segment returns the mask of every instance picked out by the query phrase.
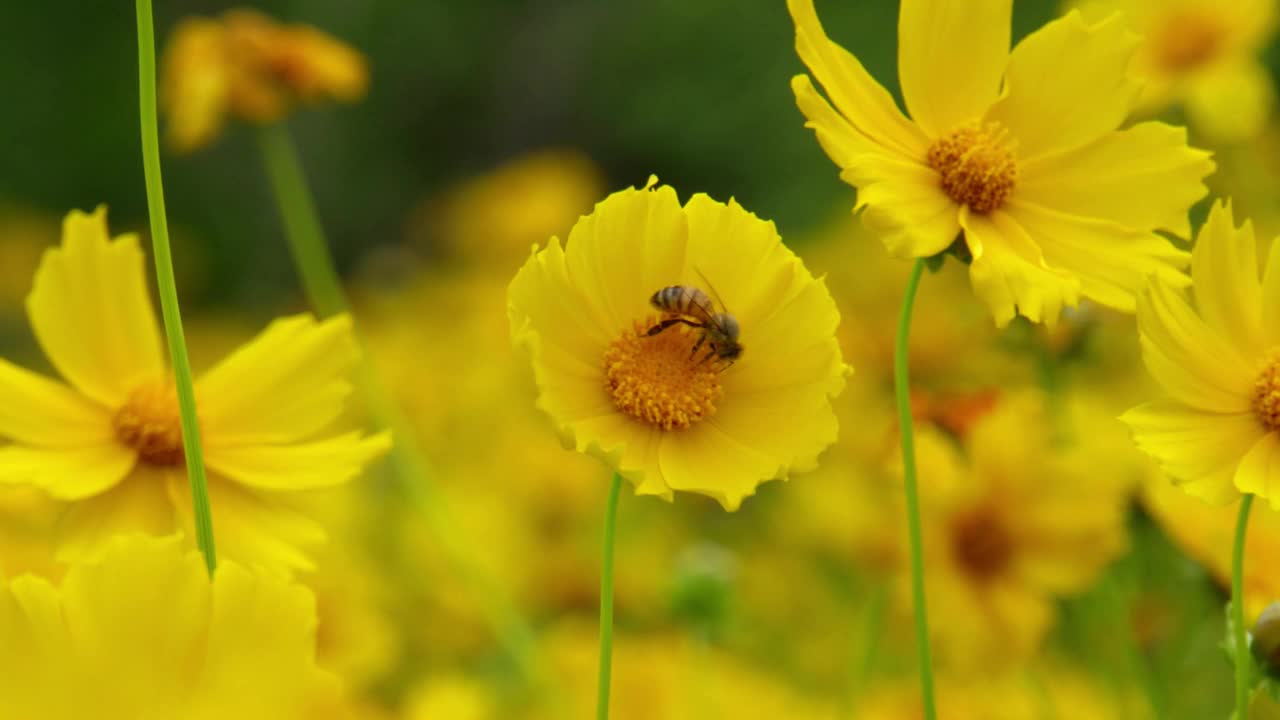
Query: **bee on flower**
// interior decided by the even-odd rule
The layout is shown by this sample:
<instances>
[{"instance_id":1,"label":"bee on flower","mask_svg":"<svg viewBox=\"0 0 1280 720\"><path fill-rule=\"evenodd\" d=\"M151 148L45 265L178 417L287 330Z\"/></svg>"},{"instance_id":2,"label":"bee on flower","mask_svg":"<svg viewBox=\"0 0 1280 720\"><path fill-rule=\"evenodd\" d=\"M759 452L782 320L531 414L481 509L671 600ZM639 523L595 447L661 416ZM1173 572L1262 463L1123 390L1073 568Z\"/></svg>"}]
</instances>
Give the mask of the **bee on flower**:
<instances>
[{"instance_id":1,"label":"bee on flower","mask_svg":"<svg viewBox=\"0 0 1280 720\"><path fill-rule=\"evenodd\" d=\"M181 530L195 538L177 398L148 291L144 258L135 235L109 238L105 207L88 214L73 210L64 221L62 245L46 251L27 299L27 313L37 341L65 384L0 360L0 483L35 487L70 505L59 524L59 553L68 558L97 552L113 534L132 532L165 535ZM348 316L320 321L302 315L280 319L196 380L195 389L219 549L231 559L283 571L312 567L305 548L323 540L325 532L297 507L297 491L339 485L353 479L390 447L387 434L331 433L352 388L345 378L359 357Z\"/></svg>"}]
</instances>

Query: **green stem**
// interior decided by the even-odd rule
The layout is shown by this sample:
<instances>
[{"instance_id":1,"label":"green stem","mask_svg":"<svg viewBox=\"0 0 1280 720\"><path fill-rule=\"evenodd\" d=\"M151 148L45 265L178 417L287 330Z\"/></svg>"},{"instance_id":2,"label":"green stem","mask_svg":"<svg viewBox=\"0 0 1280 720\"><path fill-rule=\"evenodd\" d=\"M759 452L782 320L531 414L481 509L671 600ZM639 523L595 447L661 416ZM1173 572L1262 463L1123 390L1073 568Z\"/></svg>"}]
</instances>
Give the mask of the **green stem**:
<instances>
[{"instance_id":1,"label":"green stem","mask_svg":"<svg viewBox=\"0 0 1280 720\"><path fill-rule=\"evenodd\" d=\"M614 473L608 496L603 537L600 606L599 620L600 624L600 641L597 704L597 720L607 720L609 713L609 705L611 681L613 614L613 572L617 509L622 483L621 475Z\"/></svg>"},{"instance_id":2,"label":"green stem","mask_svg":"<svg viewBox=\"0 0 1280 720\"><path fill-rule=\"evenodd\" d=\"M926 261L920 258L914 264L905 290L895 344L894 365L894 384L899 419L907 516L908 522L915 628L924 720L936 719L923 564L922 535L917 486L912 414L910 405L908 363L908 342L914 300Z\"/></svg>"},{"instance_id":3,"label":"green stem","mask_svg":"<svg viewBox=\"0 0 1280 720\"><path fill-rule=\"evenodd\" d=\"M190 364L187 353L171 254L161 172L156 93L156 61L151 0L136 0L139 67L141 134L145 181L161 309L177 390L184 450L192 494L197 545L204 557L210 576L217 568L212 518L205 472Z\"/></svg>"},{"instance_id":4,"label":"green stem","mask_svg":"<svg viewBox=\"0 0 1280 720\"><path fill-rule=\"evenodd\" d=\"M372 366L369 354L357 335L362 351L356 382L377 425L390 430L394 441L388 458L412 506L422 514L452 569L476 596L483 599L487 619L504 648L526 678L537 678L536 644L532 630L496 584L468 557L468 545L453 540L457 535L434 482L431 466L415 439L413 428ZM295 147L284 124L260 128L259 142L267 175L275 196L289 246L310 303L321 318L351 311L336 269Z\"/></svg>"},{"instance_id":5,"label":"green stem","mask_svg":"<svg viewBox=\"0 0 1280 720\"><path fill-rule=\"evenodd\" d=\"M1245 494L1241 502L1236 527L1233 553L1232 574L1232 608L1235 654L1236 706L1235 719L1242 720L1247 717L1249 694L1249 672L1251 659L1247 645L1244 611L1243 582L1246 533L1253 498L1253 494Z\"/></svg>"}]
</instances>

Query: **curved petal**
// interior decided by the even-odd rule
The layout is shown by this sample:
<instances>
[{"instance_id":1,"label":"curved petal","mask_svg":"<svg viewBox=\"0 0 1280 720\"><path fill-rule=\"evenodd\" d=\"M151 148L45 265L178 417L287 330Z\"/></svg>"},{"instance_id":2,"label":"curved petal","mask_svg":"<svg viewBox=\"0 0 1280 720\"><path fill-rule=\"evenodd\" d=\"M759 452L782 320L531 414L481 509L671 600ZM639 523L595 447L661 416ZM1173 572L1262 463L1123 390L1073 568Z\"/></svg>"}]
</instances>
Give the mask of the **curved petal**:
<instances>
[{"instance_id":1,"label":"curved petal","mask_svg":"<svg viewBox=\"0 0 1280 720\"><path fill-rule=\"evenodd\" d=\"M69 383L89 398L109 407L119 406L137 385L162 378L166 369L144 268L145 259L135 235L118 236L114 241L109 238L104 205L89 214L74 210L64 219L62 247L47 250L36 273L33 288L27 300L27 310L34 333L50 362Z\"/></svg>"},{"instance_id":2,"label":"curved petal","mask_svg":"<svg viewBox=\"0 0 1280 720\"><path fill-rule=\"evenodd\" d=\"M1137 295L1144 288L1148 279L1153 276L1174 287L1186 287L1191 280L1179 270L1188 264L1188 253L1177 248L1162 236L1099 220L1062 213L1023 202L1007 205L1007 211L1041 249L1046 264L1070 272L1078 279L1081 293L1097 302L1125 312L1135 312Z\"/></svg>"},{"instance_id":3,"label":"curved petal","mask_svg":"<svg viewBox=\"0 0 1280 720\"><path fill-rule=\"evenodd\" d=\"M1280 434L1269 432L1262 436L1244 456L1240 462L1234 478L1235 487L1239 492L1254 494L1269 501L1273 509L1280 509Z\"/></svg>"},{"instance_id":4,"label":"curved petal","mask_svg":"<svg viewBox=\"0 0 1280 720\"><path fill-rule=\"evenodd\" d=\"M1109 221L1138 230L1166 230L1184 238L1191 236L1188 208L1209 192L1202 181L1215 167L1209 152L1188 148L1185 129L1148 121L1117 132L1109 133L1084 146L1040 156L1020 164L1015 199L1073 215Z\"/></svg>"},{"instance_id":5,"label":"curved petal","mask_svg":"<svg viewBox=\"0 0 1280 720\"><path fill-rule=\"evenodd\" d=\"M29 484L38 487L54 497L63 500L78 500L98 495L113 488L129 475L137 461L135 452L111 440L103 444L75 447L49 448L14 445L0 447L0 484Z\"/></svg>"},{"instance_id":6,"label":"curved petal","mask_svg":"<svg viewBox=\"0 0 1280 720\"><path fill-rule=\"evenodd\" d=\"M731 437L712 422L703 422L685 432L667 433L661 437L658 456L663 478L666 484L674 490L698 493L716 499L726 511L735 511L747 496L754 494L756 487L763 482L785 476L786 468L770 456Z\"/></svg>"},{"instance_id":7,"label":"curved petal","mask_svg":"<svg viewBox=\"0 0 1280 720\"><path fill-rule=\"evenodd\" d=\"M1157 401L1134 408L1121 416L1121 420L1131 428L1136 445L1159 462L1163 471L1190 493L1214 503L1227 502L1238 495L1233 480L1241 460L1265 433L1251 412L1224 414L1203 412L1172 401Z\"/></svg>"},{"instance_id":8,"label":"curved petal","mask_svg":"<svg viewBox=\"0 0 1280 720\"><path fill-rule=\"evenodd\" d=\"M61 384L0 359L0 436L20 443L52 447L69 447L103 444L113 439L111 421L105 409Z\"/></svg>"},{"instance_id":9,"label":"curved petal","mask_svg":"<svg viewBox=\"0 0 1280 720\"><path fill-rule=\"evenodd\" d=\"M167 536L179 531L173 504L168 493L169 476L178 474L140 465L127 479L106 492L76 503L70 507L61 520L56 531L58 559L70 562L94 558L109 546L109 540L118 535L138 533L155 536Z\"/></svg>"},{"instance_id":10,"label":"curved petal","mask_svg":"<svg viewBox=\"0 0 1280 720\"><path fill-rule=\"evenodd\" d=\"M553 237L549 244L540 250L535 249L508 288L508 313L514 346L525 347L537 358L544 348L554 346L568 357L587 362L587 357L598 363L606 345L613 339L596 312L587 311L588 303L583 291L572 282L568 275L565 253L558 239Z\"/></svg>"},{"instance_id":11,"label":"curved petal","mask_svg":"<svg viewBox=\"0 0 1280 720\"><path fill-rule=\"evenodd\" d=\"M1247 357L1261 357L1269 347L1262 330L1262 290L1259 274L1255 233L1251 221L1246 221L1239 229L1235 227L1230 202L1217 202L1198 235L1192 258L1192 276L1194 280L1196 305L1205 321L1220 332L1223 337L1234 344Z\"/></svg>"},{"instance_id":12,"label":"curved petal","mask_svg":"<svg viewBox=\"0 0 1280 720\"><path fill-rule=\"evenodd\" d=\"M898 32L898 64L903 96L912 118L931 136L935 138L981 117L996 99L1009 52L1013 0L902 0Z\"/></svg>"},{"instance_id":13,"label":"curved petal","mask_svg":"<svg viewBox=\"0 0 1280 720\"><path fill-rule=\"evenodd\" d=\"M902 114L885 88L877 83L854 56L827 37L818 19L812 0L788 0L788 7L796 29L796 49L799 56L825 90L840 113L865 141L907 158L924 158L929 143L923 133Z\"/></svg>"},{"instance_id":14,"label":"curved petal","mask_svg":"<svg viewBox=\"0 0 1280 720\"><path fill-rule=\"evenodd\" d=\"M961 210L960 218L973 259L970 266L970 275L975 293L991 308L997 326L1003 327L1019 314L1034 322L1054 324L1063 306L1076 306L1080 289L1080 281L1070 274L1048 267L1037 244L1012 217L1003 211L996 211L987 216L973 213L966 207Z\"/></svg>"},{"instance_id":15,"label":"curved petal","mask_svg":"<svg viewBox=\"0 0 1280 720\"><path fill-rule=\"evenodd\" d=\"M1003 97L992 107L986 118L1005 126L1018 142L1017 153L1023 163L1048 153L1082 146L1119 127L1136 102L1140 84L1128 76L1128 67L1139 38L1128 31L1118 14L1096 25L1088 25L1077 10L1047 24L1021 41L1010 55Z\"/></svg>"},{"instance_id":16,"label":"curved petal","mask_svg":"<svg viewBox=\"0 0 1280 720\"><path fill-rule=\"evenodd\" d=\"M863 219L868 228L879 236L891 254L905 258L931 256L946 250L960 234L959 206L942 190L938 173L924 164L881 156L863 155L841 173L841 179L859 189L856 210L864 208Z\"/></svg>"},{"instance_id":17,"label":"curved petal","mask_svg":"<svg viewBox=\"0 0 1280 720\"><path fill-rule=\"evenodd\" d=\"M357 431L321 440L281 445L242 445L207 448L205 457L208 467L231 480L262 490L298 490L334 486L348 481L360 475L368 465L391 448L391 434L386 432L362 438Z\"/></svg>"},{"instance_id":18,"label":"curved petal","mask_svg":"<svg viewBox=\"0 0 1280 720\"><path fill-rule=\"evenodd\" d=\"M1272 242L1270 251L1264 271L1261 283L1261 315L1260 319L1264 342L1269 346L1280 345L1280 242Z\"/></svg>"},{"instance_id":19,"label":"curved petal","mask_svg":"<svg viewBox=\"0 0 1280 720\"><path fill-rule=\"evenodd\" d=\"M600 458L636 486L636 493L640 495L655 495L668 500L672 500L672 488L666 484L658 460L658 450L666 434L614 410L600 416L582 419L573 424L573 445L577 450Z\"/></svg>"},{"instance_id":20,"label":"curved petal","mask_svg":"<svg viewBox=\"0 0 1280 720\"><path fill-rule=\"evenodd\" d=\"M289 443L312 435L332 423L342 411L352 388L346 378L359 358L350 317L343 314L320 322L308 314L274 320L264 331L199 378L196 384L200 423L206 449L244 445Z\"/></svg>"},{"instance_id":21,"label":"curved petal","mask_svg":"<svg viewBox=\"0 0 1280 720\"><path fill-rule=\"evenodd\" d=\"M1149 290L1138 299L1138 322L1145 364L1153 377L1171 397L1192 407L1211 412L1233 414L1248 411L1255 373L1254 368L1238 354L1235 348L1204 322L1175 290L1158 283L1152 283Z\"/></svg>"}]
</instances>

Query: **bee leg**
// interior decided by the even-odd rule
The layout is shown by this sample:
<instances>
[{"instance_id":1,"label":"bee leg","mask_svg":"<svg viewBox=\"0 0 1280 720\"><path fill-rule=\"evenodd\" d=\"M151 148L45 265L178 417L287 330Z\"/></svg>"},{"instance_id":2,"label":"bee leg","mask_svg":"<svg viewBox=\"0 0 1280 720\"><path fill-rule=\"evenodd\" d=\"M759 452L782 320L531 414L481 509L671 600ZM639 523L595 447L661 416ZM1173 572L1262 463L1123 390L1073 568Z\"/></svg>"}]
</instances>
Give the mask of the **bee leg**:
<instances>
[{"instance_id":1,"label":"bee leg","mask_svg":"<svg viewBox=\"0 0 1280 720\"><path fill-rule=\"evenodd\" d=\"M647 332L647 336L652 336L660 333L675 324L685 322L682 318L669 318L651 327Z\"/></svg>"},{"instance_id":2,"label":"bee leg","mask_svg":"<svg viewBox=\"0 0 1280 720\"><path fill-rule=\"evenodd\" d=\"M702 359L699 364L707 362L711 360L718 355L718 348L713 344L711 344L706 355Z\"/></svg>"},{"instance_id":3,"label":"bee leg","mask_svg":"<svg viewBox=\"0 0 1280 720\"><path fill-rule=\"evenodd\" d=\"M705 333L700 336L698 340L693 347L690 354L689 358L692 359L697 353L700 348L707 339L707 335Z\"/></svg>"}]
</instances>

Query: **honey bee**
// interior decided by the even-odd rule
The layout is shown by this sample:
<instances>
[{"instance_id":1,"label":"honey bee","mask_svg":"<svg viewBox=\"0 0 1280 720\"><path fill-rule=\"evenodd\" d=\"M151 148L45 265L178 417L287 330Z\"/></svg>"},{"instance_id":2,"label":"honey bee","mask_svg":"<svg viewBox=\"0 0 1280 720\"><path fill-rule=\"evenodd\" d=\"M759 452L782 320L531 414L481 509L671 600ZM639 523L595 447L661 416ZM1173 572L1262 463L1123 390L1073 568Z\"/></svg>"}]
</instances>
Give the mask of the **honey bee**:
<instances>
[{"instance_id":1,"label":"honey bee","mask_svg":"<svg viewBox=\"0 0 1280 720\"><path fill-rule=\"evenodd\" d=\"M726 368L741 356L744 348L739 341L740 328L737 320L733 315L723 310L724 304L714 288L702 273L697 272L715 296L722 310L718 311L707 293L696 287L685 285L672 285L654 292L649 301L654 308L674 316L663 320L649 329L646 335L654 336L676 324L682 324L702 330L698 340L691 350L690 357L694 356L705 343L709 349L701 362L715 358L724 363Z\"/></svg>"}]
</instances>

